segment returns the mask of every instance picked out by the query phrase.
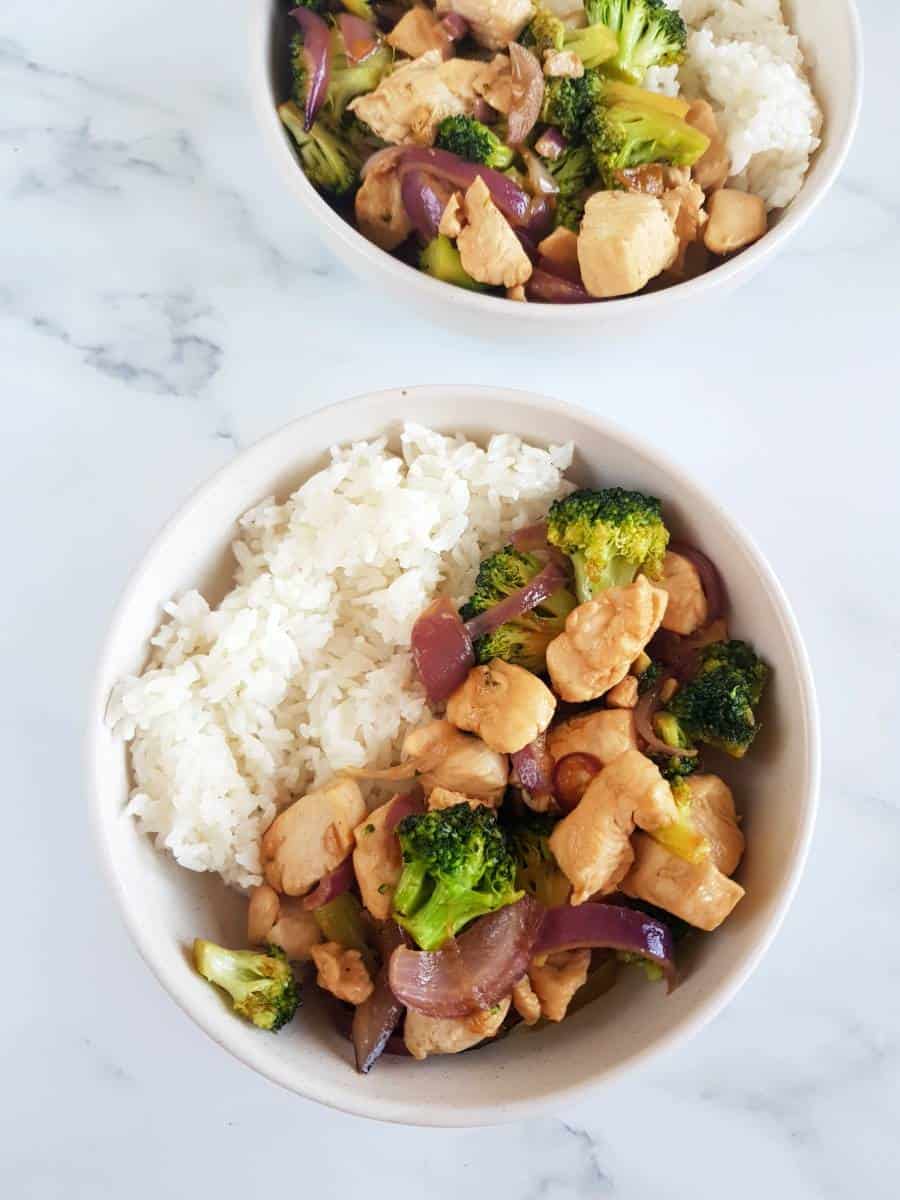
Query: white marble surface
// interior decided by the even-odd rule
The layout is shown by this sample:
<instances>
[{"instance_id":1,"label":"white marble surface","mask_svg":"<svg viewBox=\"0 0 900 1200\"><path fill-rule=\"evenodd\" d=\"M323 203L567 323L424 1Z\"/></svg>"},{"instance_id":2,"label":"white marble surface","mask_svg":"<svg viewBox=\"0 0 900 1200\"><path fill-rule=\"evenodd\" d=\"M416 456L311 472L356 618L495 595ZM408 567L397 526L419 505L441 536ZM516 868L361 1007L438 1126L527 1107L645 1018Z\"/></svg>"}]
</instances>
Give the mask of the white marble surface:
<instances>
[{"instance_id":1,"label":"white marble surface","mask_svg":"<svg viewBox=\"0 0 900 1200\"><path fill-rule=\"evenodd\" d=\"M602 339L573 355L565 345L501 349L444 332L370 298L323 250L283 191L258 145L242 86L246 52L241 4L5 2L0 11L0 341L5 585L0 620L5 685L0 696L10 854L0 1028L0 1195L20 1199L292 1194L392 1196L481 1197L624 1200L895 1197L899 1190L900 969L898 962L900 823L895 753L900 649L898 536L900 191L896 78L900 23L890 0L864 0L869 84L862 128L843 178L788 252L723 306L692 311L640 339ZM197 483L249 442L315 405L372 387L445 379L530 386L584 402L654 438L705 479L758 538L791 593L817 669L824 723L826 785L809 871L776 946L734 1005L692 1044L567 1112L520 1126L460 1133L382 1128L325 1111L275 1090L210 1044L160 990L129 945L97 870L82 799L79 741L91 665L116 593L151 534Z\"/></svg>"}]
</instances>

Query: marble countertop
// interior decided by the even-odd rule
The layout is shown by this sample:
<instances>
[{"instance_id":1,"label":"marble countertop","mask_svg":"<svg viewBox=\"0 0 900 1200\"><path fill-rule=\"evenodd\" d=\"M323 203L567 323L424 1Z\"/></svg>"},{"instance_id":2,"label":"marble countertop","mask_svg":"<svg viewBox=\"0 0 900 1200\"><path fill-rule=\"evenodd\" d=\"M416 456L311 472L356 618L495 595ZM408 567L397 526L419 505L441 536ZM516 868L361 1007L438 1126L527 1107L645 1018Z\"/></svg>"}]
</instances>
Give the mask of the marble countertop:
<instances>
[{"instance_id":1,"label":"marble countertop","mask_svg":"<svg viewBox=\"0 0 900 1200\"><path fill-rule=\"evenodd\" d=\"M0 1044L0 1194L19 1200L261 1194L283 1162L304 1194L385 1197L425 1192L433 1200L498 1196L527 1200L624 1200L895 1197L900 1187L900 968L898 962L900 807L896 782L900 591L898 449L900 176L894 160L900 132L895 83L900 24L889 0L865 0L869 87L861 130L843 177L785 254L725 303L687 311L654 333L650 362L640 339L601 338L584 348L493 346L422 323L415 314L372 299L324 250L278 181L258 142L243 89L246 49L242 7L83 0L78 6L7 0L0 13L0 362L2 366L4 578L0 623L5 681L0 708L12 850ZM825 733L822 810L807 874L777 943L733 1005L691 1044L559 1115L509 1127L460 1133L380 1127L324 1110L274 1089L209 1043L158 987L131 947L99 874L84 810L79 745L91 665L117 592L151 535L197 483L254 439L310 408L365 389L440 379L525 386L581 401L662 444L709 485L757 538L791 595L816 668Z\"/></svg>"}]
</instances>

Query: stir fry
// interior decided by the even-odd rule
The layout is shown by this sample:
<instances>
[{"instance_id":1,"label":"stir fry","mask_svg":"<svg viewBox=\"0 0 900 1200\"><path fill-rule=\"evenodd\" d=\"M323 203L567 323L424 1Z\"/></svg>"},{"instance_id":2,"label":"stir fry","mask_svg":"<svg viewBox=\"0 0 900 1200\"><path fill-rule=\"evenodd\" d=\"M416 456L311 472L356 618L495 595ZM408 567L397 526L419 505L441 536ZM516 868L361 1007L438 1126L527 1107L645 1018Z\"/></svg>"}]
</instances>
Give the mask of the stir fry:
<instances>
[{"instance_id":1,"label":"stir fry","mask_svg":"<svg viewBox=\"0 0 900 1200\"><path fill-rule=\"evenodd\" d=\"M229 951L198 941L197 967L208 979L231 993L236 1011L266 1029L277 1029L292 1016L299 998L286 976L287 961L311 965L353 1042L358 1070L367 1072L385 1049L418 1059L467 1050L513 1028L562 1021L593 984L611 987L619 971L635 965L672 988L677 984L677 942L719 929L745 893L733 876L743 856L744 840L731 787L715 772L716 756L740 760L753 748L768 670L749 644L729 637L724 586L712 562L695 547L671 542L659 501L640 493L614 488L577 491L552 505L544 523L526 528L481 563L470 598L460 611L444 596L430 604L413 626L410 651L434 717L406 734L399 761L387 768L346 771L278 813L261 839L265 882L249 897L248 940L260 950ZM397 791L369 812L358 781L369 778Z\"/></svg>"}]
</instances>

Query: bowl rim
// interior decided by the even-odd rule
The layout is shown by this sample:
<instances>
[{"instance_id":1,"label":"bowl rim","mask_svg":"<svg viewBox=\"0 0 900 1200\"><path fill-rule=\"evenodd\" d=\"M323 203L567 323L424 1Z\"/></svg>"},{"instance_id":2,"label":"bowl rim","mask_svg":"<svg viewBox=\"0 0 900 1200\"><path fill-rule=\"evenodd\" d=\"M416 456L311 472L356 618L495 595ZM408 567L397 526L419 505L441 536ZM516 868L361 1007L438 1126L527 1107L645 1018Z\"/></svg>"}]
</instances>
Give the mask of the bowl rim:
<instances>
[{"instance_id":1,"label":"bowl rim","mask_svg":"<svg viewBox=\"0 0 900 1200\"><path fill-rule=\"evenodd\" d=\"M237 454L192 491L154 537L127 578L109 620L92 679L83 750L92 835L96 853L121 918L137 950L164 990L204 1033L243 1064L294 1094L343 1112L389 1123L443 1127L485 1126L529 1118L567 1105L639 1068L678 1045L686 1043L727 1006L756 969L778 933L793 900L808 857L818 809L821 773L820 723L812 667L792 607L771 566L750 535L685 469L643 438L577 404L518 389L442 384L381 389L324 405L277 428ZM448 391L488 401L506 401L537 409L551 419L562 416L590 424L599 436L642 455L666 477L672 488L695 493L729 530L758 571L778 613L798 679L803 709L798 722L806 731L804 787L797 792L803 807L799 832L790 850L793 858L765 930L741 961L706 993L689 1016L629 1058L596 1076L536 1097L519 1097L500 1106L435 1104L425 1111L416 1103L392 1104L385 1113L383 1101L367 1102L364 1090L335 1088L312 1079L296 1080L287 1073L263 1068L213 1028L176 977L155 960L151 938L137 908L129 905L104 828L113 818L101 805L100 762L105 750L109 663L121 622L135 594L144 587L151 564L187 513L205 502L230 474L238 474L251 459L267 459L269 448L290 431L326 411L351 410L391 396L408 404L409 398L446 396Z\"/></svg>"},{"instance_id":2,"label":"bowl rim","mask_svg":"<svg viewBox=\"0 0 900 1200\"><path fill-rule=\"evenodd\" d=\"M715 289L747 280L798 230L831 189L844 164L857 129L862 99L864 64L861 23L856 0L842 0L850 27L850 103L843 135L831 151L831 164L812 189L805 187L787 207L778 223L767 231L765 236L736 256L693 279L658 291L594 303L552 305L517 303L506 298L448 286L409 266L368 240L329 206L310 184L297 161L270 97L269 49L267 32L272 0L253 0L248 11L249 51L249 90L257 124L270 156L291 192L301 201L312 224L321 223L327 232L326 243L352 268L386 276L395 295L420 289L424 300L447 304L480 316L534 324L547 321L546 307L552 307L554 325L580 327L607 320L647 317L677 300L690 302Z\"/></svg>"}]
</instances>

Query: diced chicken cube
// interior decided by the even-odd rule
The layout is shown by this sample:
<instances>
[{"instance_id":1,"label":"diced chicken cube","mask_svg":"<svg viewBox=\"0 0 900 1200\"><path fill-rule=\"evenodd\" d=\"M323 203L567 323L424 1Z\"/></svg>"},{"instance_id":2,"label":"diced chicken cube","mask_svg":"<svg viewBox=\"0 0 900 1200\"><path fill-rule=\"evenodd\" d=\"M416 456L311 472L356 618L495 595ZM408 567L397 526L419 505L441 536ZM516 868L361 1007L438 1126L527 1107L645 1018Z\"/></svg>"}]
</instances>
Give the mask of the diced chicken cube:
<instances>
[{"instance_id":1,"label":"diced chicken cube","mask_svg":"<svg viewBox=\"0 0 900 1200\"><path fill-rule=\"evenodd\" d=\"M262 884L254 889L250 897L248 912L248 941L255 945L271 944L280 947L289 959L300 962L308 961L312 947L322 940L321 932L312 912L304 908L300 899L281 896L268 884Z\"/></svg>"},{"instance_id":2,"label":"diced chicken cube","mask_svg":"<svg viewBox=\"0 0 900 1200\"><path fill-rule=\"evenodd\" d=\"M405 737L401 752L402 760L415 763L419 773L418 781L427 795L437 786L497 805L502 798L508 781L509 765L507 757L492 750L479 738L464 734L447 720L436 719L412 730Z\"/></svg>"},{"instance_id":3,"label":"diced chicken cube","mask_svg":"<svg viewBox=\"0 0 900 1200\"><path fill-rule=\"evenodd\" d=\"M743 855L745 840L739 827L732 791L721 778L710 774L693 774L686 781L691 793L690 812L691 823L708 842L710 849L709 861L724 875L729 876L735 871Z\"/></svg>"},{"instance_id":4,"label":"diced chicken cube","mask_svg":"<svg viewBox=\"0 0 900 1200\"><path fill-rule=\"evenodd\" d=\"M718 255L734 253L762 237L767 229L765 202L761 197L733 189L723 188L712 193L708 202L709 219L704 231L704 243L711 252Z\"/></svg>"},{"instance_id":5,"label":"diced chicken cube","mask_svg":"<svg viewBox=\"0 0 900 1200\"><path fill-rule=\"evenodd\" d=\"M569 754L587 754L597 759L601 766L606 766L628 750L637 749L637 740L633 716L629 711L598 710L570 717L552 726L547 735L547 747L556 763Z\"/></svg>"},{"instance_id":6,"label":"diced chicken cube","mask_svg":"<svg viewBox=\"0 0 900 1200\"><path fill-rule=\"evenodd\" d=\"M573 51L565 51L547 50L544 55L543 68L544 75L550 78L562 77L579 78L584 75L584 65L580 57Z\"/></svg>"},{"instance_id":7,"label":"diced chicken cube","mask_svg":"<svg viewBox=\"0 0 900 1200\"><path fill-rule=\"evenodd\" d=\"M393 891L402 872L403 863L398 839L391 825L391 812L398 801L394 798L371 812L355 829L355 847L353 853L353 866L364 906L377 921L387 919L391 914Z\"/></svg>"},{"instance_id":8,"label":"diced chicken cube","mask_svg":"<svg viewBox=\"0 0 900 1200\"><path fill-rule=\"evenodd\" d=\"M412 225L402 199L400 180L396 161L387 160L381 165L377 165L369 172L356 193L354 204L357 227L364 236L386 251L391 251L405 241L412 231Z\"/></svg>"},{"instance_id":9,"label":"diced chicken cube","mask_svg":"<svg viewBox=\"0 0 900 1200\"><path fill-rule=\"evenodd\" d=\"M629 839L636 825L651 832L676 820L677 812L669 784L664 780L655 764L636 750L630 750L603 769L592 781L577 807L557 824L550 837L549 843L558 864L573 886L572 904L583 903L596 893L612 891L628 872L634 857Z\"/></svg>"},{"instance_id":10,"label":"diced chicken cube","mask_svg":"<svg viewBox=\"0 0 900 1200\"><path fill-rule=\"evenodd\" d=\"M691 560L669 549L664 556L662 577L657 584L668 593L668 601L662 621L662 628L684 636L690 635L706 623L708 615L708 603L697 568Z\"/></svg>"},{"instance_id":11,"label":"diced chicken cube","mask_svg":"<svg viewBox=\"0 0 900 1200\"><path fill-rule=\"evenodd\" d=\"M672 222L679 244L675 259L668 269L682 278L687 274L689 248L698 242L707 219L707 215L703 208L705 197L703 191L695 182L690 181L684 184L666 191L660 196L660 201L666 213Z\"/></svg>"},{"instance_id":12,"label":"diced chicken cube","mask_svg":"<svg viewBox=\"0 0 900 1200\"><path fill-rule=\"evenodd\" d=\"M541 1004L531 985L527 974L512 988L512 1004L518 1014L526 1025L531 1026L537 1023L541 1016Z\"/></svg>"},{"instance_id":13,"label":"diced chicken cube","mask_svg":"<svg viewBox=\"0 0 900 1200\"><path fill-rule=\"evenodd\" d=\"M636 677L629 674L621 681L606 693L605 701L611 708L629 710L636 707L638 699L638 681Z\"/></svg>"},{"instance_id":14,"label":"diced chicken cube","mask_svg":"<svg viewBox=\"0 0 900 1200\"><path fill-rule=\"evenodd\" d=\"M340 999L356 1005L363 1003L373 993L374 985L359 950L346 948L335 942L326 942L312 947L311 954L318 971L317 984Z\"/></svg>"},{"instance_id":15,"label":"diced chicken cube","mask_svg":"<svg viewBox=\"0 0 900 1200\"><path fill-rule=\"evenodd\" d=\"M506 298L518 302L527 302L527 296L523 285L516 285L506 289Z\"/></svg>"},{"instance_id":16,"label":"diced chicken cube","mask_svg":"<svg viewBox=\"0 0 900 1200\"><path fill-rule=\"evenodd\" d=\"M455 12L465 19L475 40L481 45L489 49L502 49L517 38L533 15L533 0L437 0L436 11L440 13Z\"/></svg>"},{"instance_id":17,"label":"diced chicken cube","mask_svg":"<svg viewBox=\"0 0 900 1200\"><path fill-rule=\"evenodd\" d=\"M675 855L652 838L637 833L632 840L634 863L620 886L626 894L661 908L702 930L711 931L717 928L731 912L744 894L744 889L716 868L710 860L693 864Z\"/></svg>"},{"instance_id":18,"label":"diced chicken cube","mask_svg":"<svg viewBox=\"0 0 900 1200\"><path fill-rule=\"evenodd\" d=\"M384 40L395 49L411 58L417 58L431 51L437 51L445 61L454 53L453 43L447 31L431 9L417 4L404 14Z\"/></svg>"},{"instance_id":19,"label":"diced chicken cube","mask_svg":"<svg viewBox=\"0 0 900 1200\"><path fill-rule=\"evenodd\" d=\"M713 191L724 185L730 173L731 165L725 142L719 130L713 109L706 100L694 100L685 116L685 121L709 138L709 145L703 155L692 167L693 180L706 192Z\"/></svg>"},{"instance_id":20,"label":"diced chicken cube","mask_svg":"<svg viewBox=\"0 0 900 1200\"><path fill-rule=\"evenodd\" d=\"M302 895L308 891L325 875L336 868L350 853L354 845L354 829L366 814L366 807L359 788L354 781L339 777L319 790L302 797L278 815L266 831L261 840L261 858L266 881L278 891L290 896Z\"/></svg>"},{"instance_id":21,"label":"diced chicken cube","mask_svg":"<svg viewBox=\"0 0 900 1200\"><path fill-rule=\"evenodd\" d=\"M426 808L430 811L441 810L457 806L460 804L465 803L474 808L482 805L491 808L496 806L485 799L471 797L459 792L436 786L427 797Z\"/></svg>"},{"instance_id":22,"label":"diced chicken cube","mask_svg":"<svg viewBox=\"0 0 900 1200\"><path fill-rule=\"evenodd\" d=\"M532 962L529 968L529 978L531 986L539 1001L541 1016L555 1022L561 1021L565 1016L571 1001L578 989L586 982L591 960L591 949L573 949L550 954L543 963Z\"/></svg>"},{"instance_id":23,"label":"diced chicken cube","mask_svg":"<svg viewBox=\"0 0 900 1200\"><path fill-rule=\"evenodd\" d=\"M457 245L464 270L478 282L498 286L511 287L527 282L532 272L531 261L506 219L493 202L488 188L479 175L466 191L464 204L466 221L457 238Z\"/></svg>"},{"instance_id":24,"label":"diced chicken cube","mask_svg":"<svg viewBox=\"0 0 900 1200\"><path fill-rule=\"evenodd\" d=\"M538 737L550 725L557 701L548 687L536 675L518 666L495 658L491 663L472 668L463 684L452 693L447 702L447 719L460 729L476 733L492 749L500 753L516 753Z\"/></svg>"},{"instance_id":25,"label":"diced chicken cube","mask_svg":"<svg viewBox=\"0 0 900 1200\"><path fill-rule=\"evenodd\" d=\"M439 225L439 234L455 240L461 231L465 217L463 207L463 194L455 191L450 197L443 211Z\"/></svg>"},{"instance_id":26,"label":"diced chicken cube","mask_svg":"<svg viewBox=\"0 0 900 1200\"><path fill-rule=\"evenodd\" d=\"M422 1060L433 1054L451 1054L461 1052L496 1034L503 1022L510 1007L510 997L506 997L492 1008L461 1018L436 1018L427 1016L412 1009L407 1010L404 1031L404 1038L407 1049L414 1058Z\"/></svg>"},{"instance_id":27,"label":"diced chicken cube","mask_svg":"<svg viewBox=\"0 0 900 1200\"><path fill-rule=\"evenodd\" d=\"M548 260L555 272L567 278L573 277L577 280L579 276L578 251L578 237L571 229L559 226L538 244L538 251L542 258Z\"/></svg>"},{"instance_id":28,"label":"diced chicken cube","mask_svg":"<svg viewBox=\"0 0 900 1200\"><path fill-rule=\"evenodd\" d=\"M512 105L512 78L509 57L504 54L497 54L491 62L483 65L483 69L476 80L476 89L481 97L493 108L503 114L508 114Z\"/></svg>"},{"instance_id":29,"label":"diced chicken cube","mask_svg":"<svg viewBox=\"0 0 900 1200\"><path fill-rule=\"evenodd\" d=\"M657 197L635 192L601 190L588 199L578 239L578 259L585 288L594 297L607 298L631 294L639 290L673 263L678 250L678 241L672 224Z\"/></svg>"}]
</instances>

